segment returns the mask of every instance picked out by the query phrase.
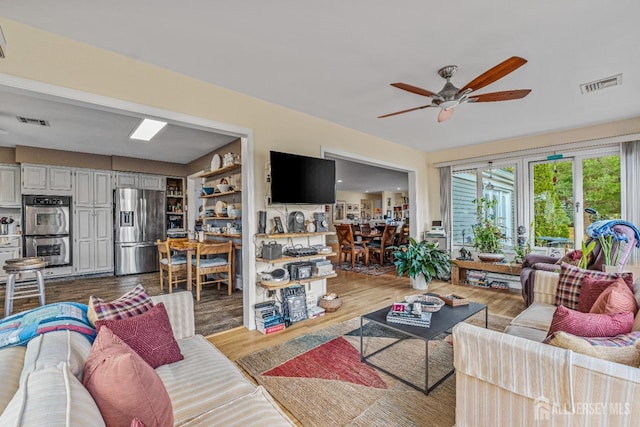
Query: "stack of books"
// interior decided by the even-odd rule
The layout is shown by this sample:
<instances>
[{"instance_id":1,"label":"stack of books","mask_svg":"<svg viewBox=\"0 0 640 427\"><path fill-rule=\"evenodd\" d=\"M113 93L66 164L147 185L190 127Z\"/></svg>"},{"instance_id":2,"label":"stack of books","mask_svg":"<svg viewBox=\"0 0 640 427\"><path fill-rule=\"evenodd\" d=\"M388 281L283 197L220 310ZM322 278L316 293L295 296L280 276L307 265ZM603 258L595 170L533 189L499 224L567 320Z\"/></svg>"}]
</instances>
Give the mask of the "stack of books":
<instances>
[{"instance_id":1,"label":"stack of books","mask_svg":"<svg viewBox=\"0 0 640 427\"><path fill-rule=\"evenodd\" d=\"M411 326L430 327L432 313L428 312L422 312L418 313L410 312L400 312L391 310L387 315L386 319L388 323L402 324Z\"/></svg>"},{"instance_id":2,"label":"stack of books","mask_svg":"<svg viewBox=\"0 0 640 427\"><path fill-rule=\"evenodd\" d=\"M272 301L260 303L255 305L255 317L257 330L264 334L270 334L284 330L285 326L284 319L278 305Z\"/></svg>"},{"instance_id":3,"label":"stack of books","mask_svg":"<svg viewBox=\"0 0 640 427\"><path fill-rule=\"evenodd\" d=\"M468 270L466 280L469 285L487 288L489 284L487 280L487 273L482 271Z\"/></svg>"}]
</instances>

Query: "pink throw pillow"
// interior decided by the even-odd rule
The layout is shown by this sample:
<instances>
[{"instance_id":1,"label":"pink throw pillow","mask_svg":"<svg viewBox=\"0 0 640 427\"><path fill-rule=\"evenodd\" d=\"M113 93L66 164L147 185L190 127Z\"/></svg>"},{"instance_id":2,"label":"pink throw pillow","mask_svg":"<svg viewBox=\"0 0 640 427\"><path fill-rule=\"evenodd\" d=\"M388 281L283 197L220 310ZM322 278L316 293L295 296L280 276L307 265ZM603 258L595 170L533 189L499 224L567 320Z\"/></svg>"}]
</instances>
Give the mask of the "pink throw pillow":
<instances>
[{"instance_id":1,"label":"pink throw pillow","mask_svg":"<svg viewBox=\"0 0 640 427\"><path fill-rule=\"evenodd\" d=\"M147 363L108 328L104 326L98 333L86 362L83 375L83 384L92 396L108 426L129 426L135 418L148 427L172 426L174 422L172 404L165 387L157 373Z\"/></svg>"},{"instance_id":2,"label":"pink throw pillow","mask_svg":"<svg viewBox=\"0 0 640 427\"><path fill-rule=\"evenodd\" d=\"M599 280L588 276L583 277L579 296L577 310L584 313L588 313L591 309L593 305L603 291L618 279L603 279Z\"/></svg>"},{"instance_id":3,"label":"pink throw pillow","mask_svg":"<svg viewBox=\"0 0 640 427\"><path fill-rule=\"evenodd\" d=\"M98 331L105 326L110 329L146 361L154 369L162 365L180 361L184 358L174 337L168 316L163 303L159 303L144 313L137 316L116 320L100 320L95 323Z\"/></svg>"},{"instance_id":4,"label":"pink throw pillow","mask_svg":"<svg viewBox=\"0 0 640 427\"><path fill-rule=\"evenodd\" d=\"M603 291L596 300L591 308L590 313L610 313L608 314L631 312L635 314L637 310L637 305L634 295L622 279L618 279Z\"/></svg>"},{"instance_id":5,"label":"pink throw pillow","mask_svg":"<svg viewBox=\"0 0 640 427\"><path fill-rule=\"evenodd\" d=\"M582 337L609 337L630 332L634 321L634 317L633 312L610 314L582 313L562 306L558 306L554 314L548 334L549 335L557 331L564 331Z\"/></svg>"}]
</instances>

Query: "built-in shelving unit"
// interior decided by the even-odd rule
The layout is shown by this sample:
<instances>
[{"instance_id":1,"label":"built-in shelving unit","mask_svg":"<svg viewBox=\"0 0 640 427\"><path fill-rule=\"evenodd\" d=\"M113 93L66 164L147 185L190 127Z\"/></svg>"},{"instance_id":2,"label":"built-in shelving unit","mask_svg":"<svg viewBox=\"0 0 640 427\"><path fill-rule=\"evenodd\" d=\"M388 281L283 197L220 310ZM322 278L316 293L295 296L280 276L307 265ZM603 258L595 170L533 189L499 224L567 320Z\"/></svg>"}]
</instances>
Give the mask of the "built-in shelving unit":
<instances>
[{"instance_id":1,"label":"built-in shelving unit","mask_svg":"<svg viewBox=\"0 0 640 427\"><path fill-rule=\"evenodd\" d=\"M185 232L186 216L186 208L185 187L184 178L180 177L167 177L166 180L166 227L168 235Z\"/></svg>"}]
</instances>

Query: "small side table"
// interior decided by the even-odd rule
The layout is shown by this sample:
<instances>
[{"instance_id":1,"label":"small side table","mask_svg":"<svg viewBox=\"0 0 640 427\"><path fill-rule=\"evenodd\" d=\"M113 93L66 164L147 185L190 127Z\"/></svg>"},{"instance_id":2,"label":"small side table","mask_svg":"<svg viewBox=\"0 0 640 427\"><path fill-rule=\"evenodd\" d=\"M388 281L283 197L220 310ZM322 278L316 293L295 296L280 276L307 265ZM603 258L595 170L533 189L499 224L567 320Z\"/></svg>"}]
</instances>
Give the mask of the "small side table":
<instances>
[{"instance_id":1,"label":"small side table","mask_svg":"<svg viewBox=\"0 0 640 427\"><path fill-rule=\"evenodd\" d=\"M6 285L5 306L5 318L11 314L13 307L13 301L17 299L38 297L41 306L45 305L45 289L44 284L43 271L47 264L44 259L35 257L25 258L12 259L5 261L3 268L8 274ZM23 273L35 273L36 277L36 281L22 282L16 283L16 276Z\"/></svg>"}]
</instances>

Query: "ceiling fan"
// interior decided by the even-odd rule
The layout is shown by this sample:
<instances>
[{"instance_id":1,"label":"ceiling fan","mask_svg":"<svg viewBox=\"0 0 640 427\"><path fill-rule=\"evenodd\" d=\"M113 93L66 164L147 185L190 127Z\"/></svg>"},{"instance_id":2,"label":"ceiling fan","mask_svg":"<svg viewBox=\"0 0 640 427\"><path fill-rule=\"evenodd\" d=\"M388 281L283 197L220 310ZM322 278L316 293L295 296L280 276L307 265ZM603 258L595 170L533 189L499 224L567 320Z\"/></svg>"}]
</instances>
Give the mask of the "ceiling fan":
<instances>
[{"instance_id":1,"label":"ceiling fan","mask_svg":"<svg viewBox=\"0 0 640 427\"><path fill-rule=\"evenodd\" d=\"M466 102L488 102L503 101L523 98L530 93L532 89L509 90L475 95L471 93L500 79L525 64L527 60L517 56L513 56L483 73L461 88L455 86L449 81L458 69L457 65L449 65L442 68L438 71L439 75L446 80L444 87L437 93L404 83L392 83L391 86L416 94L432 98L431 104L400 111L380 116L377 118L383 118L418 110L431 107L442 108L436 121L443 122L451 118L455 107Z\"/></svg>"}]
</instances>

